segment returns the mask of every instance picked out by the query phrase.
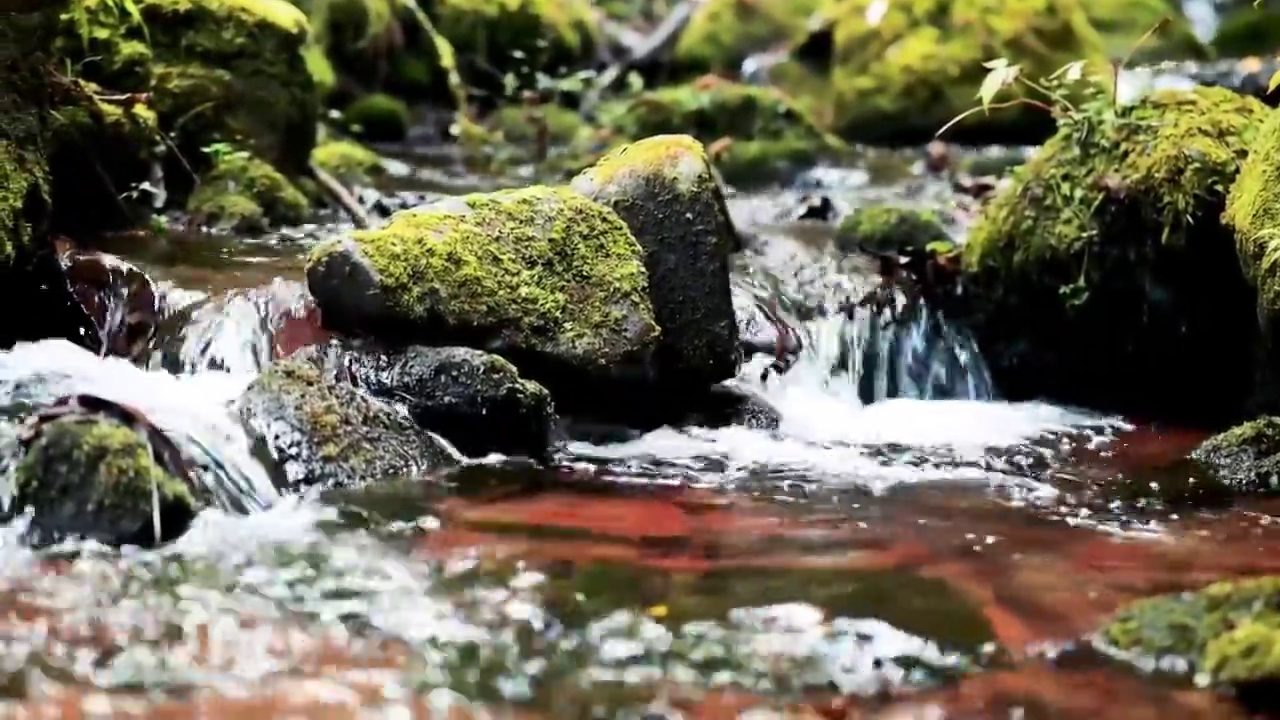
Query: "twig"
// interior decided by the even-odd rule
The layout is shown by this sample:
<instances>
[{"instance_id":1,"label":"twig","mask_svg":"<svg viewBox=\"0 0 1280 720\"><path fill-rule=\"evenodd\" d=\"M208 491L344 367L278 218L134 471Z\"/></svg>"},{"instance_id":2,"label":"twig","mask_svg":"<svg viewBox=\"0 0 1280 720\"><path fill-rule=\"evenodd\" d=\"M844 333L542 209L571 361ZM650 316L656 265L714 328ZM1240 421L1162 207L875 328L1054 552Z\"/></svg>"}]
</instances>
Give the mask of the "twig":
<instances>
[{"instance_id":1,"label":"twig","mask_svg":"<svg viewBox=\"0 0 1280 720\"><path fill-rule=\"evenodd\" d=\"M584 95L581 106L584 113L597 104L601 95L610 88L631 68L645 63L670 49L689 22L696 8L701 4L703 0L685 0L672 9L654 31L645 37L643 43L628 48L625 56L611 65L598 75L592 86Z\"/></svg>"},{"instance_id":2,"label":"twig","mask_svg":"<svg viewBox=\"0 0 1280 720\"><path fill-rule=\"evenodd\" d=\"M308 170L329 198L342 208L346 212L357 227L363 229L370 227L370 219L358 202L346 188L335 178L312 163L308 163Z\"/></svg>"}]
</instances>

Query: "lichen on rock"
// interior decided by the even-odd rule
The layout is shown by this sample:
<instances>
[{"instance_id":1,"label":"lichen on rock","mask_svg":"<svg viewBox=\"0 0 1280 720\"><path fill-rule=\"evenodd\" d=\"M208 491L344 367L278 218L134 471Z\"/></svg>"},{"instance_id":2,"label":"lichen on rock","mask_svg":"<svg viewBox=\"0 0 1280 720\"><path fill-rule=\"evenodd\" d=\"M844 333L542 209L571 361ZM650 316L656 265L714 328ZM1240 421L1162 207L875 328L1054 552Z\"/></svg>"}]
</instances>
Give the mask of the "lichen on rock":
<instances>
[{"instance_id":1,"label":"lichen on rock","mask_svg":"<svg viewBox=\"0 0 1280 720\"><path fill-rule=\"evenodd\" d=\"M306 275L327 327L350 334L371 336L397 344L454 344L483 349L513 358L524 373L527 364L549 364L578 377L647 371L649 355L659 335L647 294L648 282L640 246L617 214L567 188L537 187L466 196L395 214L385 228L354 233L350 239L325 243L312 251ZM542 382L542 372L530 376Z\"/></svg>"},{"instance_id":2,"label":"lichen on rock","mask_svg":"<svg viewBox=\"0 0 1280 720\"><path fill-rule=\"evenodd\" d=\"M1196 591L1168 594L1137 601L1123 608L1110 618L1099 631L1097 641L1106 649L1117 650L1130 657L1179 662L1189 673L1204 673L1209 683L1216 685L1240 685L1280 679L1280 595L1280 576L1262 577L1218 582Z\"/></svg>"},{"instance_id":3,"label":"lichen on rock","mask_svg":"<svg viewBox=\"0 0 1280 720\"><path fill-rule=\"evenodd\" d=\"M275 362L253 381L236 403L236 409L255 443L269 456L277 472L277 483L285 487L318 485L331 486L353 486L390 478L414 478L455 464L456 458L442 445L392 408L365 396L353 387L331 381L313 364L293 359Z\"/></svg>"},{"instance_id":4,"label":"lichen on rock","mask_svg":"<svg viewBox=\"0 0 1280 720\"><path fill-rule=\"evenodd\" d=\"M182 533L196 513L194 497L184 481L169 474L156 462L147 439L129 427L109 419L92 417L64 417L48 422L30 448L24 453L15 470L15 496L19 507L34 507L33 528L52 537L78 535L110 544L150 544L156 540L153 519L157 501L162 520L161 539L171 539Z\"/></svg>"},{"instance_id":5,"label":"lichen on rock","mask_svg":"<svg viewBox=\"0 0 1280 720\"><path fill-rule=\"evenodd\" d=\"M1064 119L1059 130L983 209L963 246L965 285L972 302L970 320L997 382L1009 397L1047 396L1070 402L1131 412L1196 414L1183 420L1214 421L1236 418L1252 394L1257 327L1253 293L1241 273L1231 234L1219 221L1226 195L1268 110L1260 102L1222 89L1203 88L1192 91L1161 91L1128 106L1099 101ZM1176 393L1163 383L1171 377L1214 379L1212 383L1178 383Z\"/></svg>"},{"instance_id":6,"label":"lichen on rock","mask_svg":"<svg viewBox=\"0 0 1280 720\"><path fill-rule=\"evenodd\" d=\"M187 210L196 220L207 226L241 232L261 232L273 225L299 224L305 219L309 210L309 202L297 187L272 166L246 151L227 148L216 154L211 168L201 179L188 201Z\"/></svg>"},{"instance_id":7,"label":"lichen on rock","mask_svg":"<svg viewBox=\"0 0 1280 720\"><path fill-rule=\"evenodd\" d=\"M657 135L620 148L577 176L570 185L580 193L612 209L624 220L643 250L648 279L647 292L662 333L657 358L659 380L675 387L704 388L733 376L737 369L738 335L729 281L729 255L738 249L739 239L702 144L689 135Z\"/></svg>"}]
</instances>

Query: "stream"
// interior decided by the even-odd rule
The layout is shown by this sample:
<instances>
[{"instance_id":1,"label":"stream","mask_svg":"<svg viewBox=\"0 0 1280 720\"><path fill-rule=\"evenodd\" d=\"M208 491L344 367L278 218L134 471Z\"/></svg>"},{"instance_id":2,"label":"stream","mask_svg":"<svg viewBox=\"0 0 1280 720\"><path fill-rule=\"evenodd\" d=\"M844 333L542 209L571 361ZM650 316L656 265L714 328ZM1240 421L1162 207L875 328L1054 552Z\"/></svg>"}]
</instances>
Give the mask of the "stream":
<instances>
[{"instance_id":1,"label":"stream","mask_svg":"<svg viewBox=\"0 0 1280 720\"><path fill-rule=\"evenodd\" d=\"M730 212L757 240L735 261L734 286L746 298L780 295L780 312L804 331L805 353L787 374L760 382L765 357L744 365L736 382L754 387L782 412L778 430L665 428L612 443L566 442L549 469L497 456L474 458L442 476L297 496L278 494L228 406L270 360L324 339L302 283L303 258L314 237L344 230L340 223L258 240L182 235L122 240L106 247L146 271L163 291L168 313L146 369L53 340L23 345L0 355L0 465L13 465L17 419L32 406L71 392L91 392L138 407L224 481L223 509L206 509L182 538L156 551L68 543L36 551L22 544L23 517L0 530L0 711L18 718L318 718L1216 718L1244 717L1228 700L1122 667L1091 649L1089 633L1125 600L1241 574L1280 571L1272 502L1230 500L1207 486L1182 459L1204 435L1051 404L1001 402L977 348L963 331L919 316L891 330L870 316L814 315L805 308L835 304L871 282L867 262L836 254L827 225L781 219L801 190L731 195ZM888 198L934 206L950 202L946 185L875 158L856 168L817 168L802 179L845 205Z\"/></svg>"}]
</instances>

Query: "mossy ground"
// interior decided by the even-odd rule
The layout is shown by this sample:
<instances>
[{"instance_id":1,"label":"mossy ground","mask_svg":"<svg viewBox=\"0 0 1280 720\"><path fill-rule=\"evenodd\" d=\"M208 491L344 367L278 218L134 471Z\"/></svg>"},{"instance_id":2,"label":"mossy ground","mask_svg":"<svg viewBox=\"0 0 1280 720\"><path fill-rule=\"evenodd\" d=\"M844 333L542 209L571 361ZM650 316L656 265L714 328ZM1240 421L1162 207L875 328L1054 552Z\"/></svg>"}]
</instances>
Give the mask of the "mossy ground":
<instances>
[{"instance_id":1,"label":"mossy ground","mask_svg":"<svg viewBox=\"0 0 1280 720\"><path fill-rule=\"evenodd\" d=\"M1219 582L1198 591L1166 595L1135 602L1116 613L1101 630L1099 636L1104 644L1137 656L1178 658L1189 664L1191 670L1205 673L1212 684L1239 684L1280 679L1280 577L1266 577Z\"/></svg>"},{"instance_id":2,"label":"mossy ground","mask_svg":"<svg viewBox=\"0 0 1280 720\"><path fill-rule=\"evenodd\" d=\"M686 133L716 149L712 159L726 180L734 184L769 183L791 169L812 163L822 156L838 154L844 150L843 143L819 128L813 119L777 90L745 85L709 76L692 83L661 88L608 103L599 109L600 124L618 138L639 139L655 135Z\"/></svg>"},{"instance_id":3,"label":"mossy ground","mask_svg":"<svg viewBox=\"0 0 1280 720\"><path fill-rule=\"evenodd\" d=\"M469 195L441 208L428 208L398 213L384 229L356 232L352 238L380 278L382 290L405 316L427 323L443 319L449 326L515 333L527 346L550 345L573 349L568 351L605 364L634 344L630 317L619 308L641 313L646 330L642 335L657 336L647 298L647 279L640 248L624 223L611 211L570 190L537 186L518 190ZM320 261L337 245L321 245L312 253L310 265Z\"/></svg>"},{"instance_id":4,"label":"mossy ground","mask_svg":"<svg viewBox=\"0 0 1280 720\"><path fill-rule=\"evenodd\" d=\"M309 201L289 180L267 163L244 151L230 151L218 156L189 199L187 210L203 224L240 231L253 232L261 231L274 224L288 225L301 223L306 217L309 210Z\"/></svg>"},{"instance_id":5,"label":"mossy ground","mask_svg":"<svg viewBox=\"0 0 1280 720\"><path fill-rule=\"evenodd\" d=\"M1079 402L1126 403L1160 395L1148 370L1155 365L1188 377L1213 377L1200 406L1207 416L1239 406L1250 392L1252 346L1256 331L1251 292L1243 281L1229 233L1218 223L1225 197L1268 110L1259 102L1224 90L1204 88L1189 92L1159 92L1127 107L1100 100L1064 120L1059 130L1026 165L1013 172L1013 184L990 201L970 231L962 259L977 309L980 340L994 365L1017 373L1018 381L1050 378Z\"/></svg>"},{"instance_id":6,"label":"mossy ground","mask_svg":"<svg viewBox=\"0 0 1280 720\"><path fill-rule=\"evenodd\" d=\"M794 63L778 69L774 79L845 139L877 143L908 144L929 140L948 120L976 105L976 92L987 71L981 63L1002 57L1023 65L1026 76L1042 79L1068 62L1084 59L1104 68L1111 54L1121 55L1159 20L1170 14L1170 6L1162 0L917 0L892 3L877 21L870 8L878 0L837 0L824 11L833 20L830 57L807 68ZM1052 120L1041 109L1019 106L977 116L951 128L948 137L956 141L989 141L1006 144L1039 142L1053 132ZM1185 23L1178 19L1156 38L1172 33L1185 34Z\"/></svg>"}]
</instances>

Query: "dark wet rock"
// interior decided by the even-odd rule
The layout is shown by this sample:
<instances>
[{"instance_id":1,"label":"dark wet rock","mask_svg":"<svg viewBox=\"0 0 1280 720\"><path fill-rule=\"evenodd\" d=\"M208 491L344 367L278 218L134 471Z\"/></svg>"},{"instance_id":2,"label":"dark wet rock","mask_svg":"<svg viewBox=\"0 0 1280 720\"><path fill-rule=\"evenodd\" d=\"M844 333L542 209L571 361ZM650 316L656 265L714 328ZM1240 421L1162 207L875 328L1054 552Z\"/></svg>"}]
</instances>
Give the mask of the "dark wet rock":
<instances>
[{"instance_id":1,"label":"dark wet rock","mask_svg":"<svg viewBox=\"0 0 1280 720\"><path fill-rule=\"evenodd\" d=\"M724 427L734 425L761 430L775 430L779 427L782 417L780 411L759 393L749 388L733 383L721 383L711 388L701 399L694 414L687 420L691 424L709 427Z\"/></svg>"},{"instance_id":2,"label":"dark wet rock","mask_svg":"<svg viewBox=\"0 0 1280 720\"><path fill-rule=\"evenodd\" d=\"M148 545L176 537L186 530L197 509L186 462L177 447L138 411L90 395L65 398L30 418L19 436L23 451L15 470L15 508L33 507L31 531L40 543L68 537L82 537L113 545L128 544Z\"/></svg>"},{"instance_id":3,"label":"dark wet rock","mask_svg":"<svg viewBox=\"0 0 1280 720\"><path fill-rule=\"evenodd\" d=\"M475 457L493 453L527 457L541 461L549 460L556 417L550 393L540 385L520 377L516 367L500 357L477 350L455 347L412 347L399 351L344 347L336 343L304 349L293 358L320 364L330 376L350 383L385 401L403 404L411 418L421 427L439 434L465 454Z\"/></svg>"},{"instance_id":4,"label":"dark wet rock","mask_svg":"<svg viewBox=\"0 0 1280 720\"><path fill-rule=\"evenodd\" d=\"M1266 416L1242 424L1209 438L1191 453L1191 458L1228 486L1243 492L1274 492L1280 489L1280 417Z\"/></svg>"},{"instance_id":5,"label":"dark wet rock","mask_svg":"<svg viewBox=\"0 0 1280 720\"><path fill-rule=\"evenodd\" d=\"M1219 582L1193 592L1172 593L1135 602L1121 609L1099 630L1098 641L1105 649L1116 650L1139 661L1162 660L1168 668L1175 661L1186 674L1202 673L1211 685L1249 686L1258 683L1280 681L1280 662L1276 659L1280 645L1280 576L1264 577Z\"/></svg>"},{"instance_id":6,"label":"dark wet rock","mask_svg":"<svg viewBox=\"0 0 1280 720\"><path fill-rule=\"evenodd\" d=\"M648 277L648 293L661 334L656 355L658 381L671 393L683 388L705 388L736 373L738 336L729 284L729 255L737 249L737 237L721 189L713 175L703 145L688 135L654 136L616 150L573 180L572 188L610 207L624 220L643 250Z\"/></svg>"},{"instance_id":7,"label":"dark wet rock","mask_svg":"<svg viewBox=\"0 0 1280 720\"><path fill-rule=\"evenodd\" d=\"M802 196L794 213L794 219L798 221L813 221L826 223L834 221L838 214L838 210L829 196L825 195L806 195Z\"/></svg>"},{"instance_id":8,"label":"dark wet rock","mask_svg":"<svg viewBox=\"0 0 1280 720\"><path fill-rule=\"evenodd\" d=\"M72 250L61 255L61 262L73 295L91 319L97 331L97 345L101 353L137 360L146 356L156 332L161 310L155 287L145 273L118 257L106 253L78 250Z\"/></svg>"},{"instance_id":9,"label":"dark wet rock","mask_svg":"<svg viewBox=\"0 0 1280 720\"><path fill-rule=\"evenodd\" d=\"M319 485L339 487L356 485L388 478L414 478L456 464L456 458L444 444L420 429L394 409L367 396L352 387L329 380L313 364L286 359L270 366L253 381L236 403L236 409L255 443L269 456L276 470L277 483L286 487Z\"/></svg>"},{"instance_id":10,"label":"dark wet rock","mask_svg":"<svg viewBox=\"0 0 1280 720\"><path fill-rule=\"evenodd\" d=\"M1239 421L1255 400L1259 336L1257 298L1241 268L1249 259L1237 254L1233 232L1221 222L1231 188L1269 111L1258 101L1220 89L1200 88L1193 91L1160 91L1129 105L1080 114L1012 175L1011 182L985 204L961 249L967 302L967 318L1002 393L1011 400L1040 397L1101 409L1182 422L1213 423ZM1171 378L1213 378L1212 382L1173 382Z\"/></svg>"},{"instance_id":11,"label":"dark wet rock","mask_svg":"<svg viewBox=\"0 0 1280 720\"><path fill-rule=\"evenodd\" d=\"M546 386L564 411L591 410L622 413L629 409L604 393L621 386L649 387L653 352L660 336L648 295L649 283L641 247L616 213L570 189L539 187L464 196L396 215L384 229L354 233L351 239L318 245L308 260L307 279L326 328L351 336L371 337L389 345L431 344L472 347L504 356L520 368L521 374Z\"/></svg>"}]
</instances>

